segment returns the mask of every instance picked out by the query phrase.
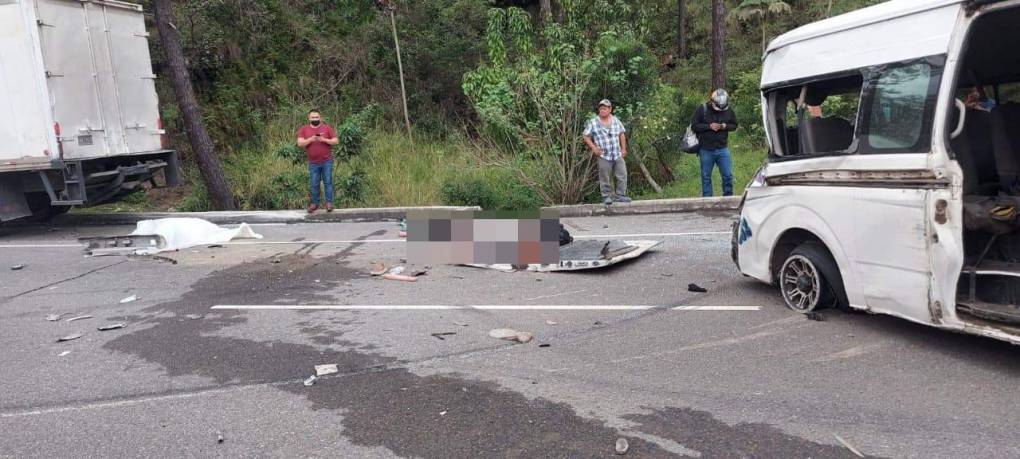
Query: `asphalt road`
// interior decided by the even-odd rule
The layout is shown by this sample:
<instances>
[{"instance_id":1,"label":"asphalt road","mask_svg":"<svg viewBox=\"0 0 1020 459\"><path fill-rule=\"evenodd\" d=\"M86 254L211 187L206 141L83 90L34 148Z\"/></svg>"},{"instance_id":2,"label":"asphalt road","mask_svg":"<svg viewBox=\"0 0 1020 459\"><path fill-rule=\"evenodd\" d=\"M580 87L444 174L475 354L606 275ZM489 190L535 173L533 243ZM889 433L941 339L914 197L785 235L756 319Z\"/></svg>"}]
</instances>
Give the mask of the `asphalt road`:
<instances>
[{"instance_id":1,"label":"asphalt road","mask_svg":"<svg viewBox=\"0 0 1020 459\"><path fill-rule=\"evenodd\" d=\"M856 457L836 436L866 455L894 457L1020 457L1020 437L1015 433L1020 365L1017 348L991 340L930 329L887 317L824 311L824 321L811 321L783 307L776 291L739 275L728 258L730 215L679 214L565 220L574 236L661 239L663 244L637 260L598 272L560 273L501 272L458 266L437 266L413 284L369 276L371 262L398 263L405 253L393 223L268 225L254 227L266 238L213 248L201 247L168 254L177 264L157 259L83 256L76 237L130 233L131 227L0 227L0 457L331 456L372 457L611 457L618 437L629 439L628 457ZM215 305L656 305L650 310L538 310L220 310ZM519 345L488 337L489 329L505 327L535 333L535 341ZM340 372L303 385L318 364L337 364ZM761 306L760 310L672 310L670 306ZM45 320L48 314L92 317L71 322ZM127 328L102 332L97 327L119 321ZM708 288L708 293L687 292L689 282ZM56 338L82 332L78 340L58 343ZM138 301L119 303L134 294Z\"/></svg>"}]
</instances>

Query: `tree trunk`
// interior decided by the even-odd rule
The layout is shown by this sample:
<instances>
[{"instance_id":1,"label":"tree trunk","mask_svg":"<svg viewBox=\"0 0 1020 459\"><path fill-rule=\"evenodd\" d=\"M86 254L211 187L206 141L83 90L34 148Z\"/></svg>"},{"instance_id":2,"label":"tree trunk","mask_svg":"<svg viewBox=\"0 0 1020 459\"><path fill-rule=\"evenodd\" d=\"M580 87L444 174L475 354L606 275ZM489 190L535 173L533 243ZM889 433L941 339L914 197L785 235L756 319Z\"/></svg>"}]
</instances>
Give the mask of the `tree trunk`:
<instances>
[{"instance_id":1,"label":"tree trunk","mask_svg":"<svg viewBox=\"0 0 1020 459\"><path fill-rule=\"evenodd\" d=\"M176 28L170 0L153 0L155 20L165 54L167 58L171 81L185 125L188 137L199 166L208 194L215 210L237 210L231 189L215 151L213 143L205 127L202 112L194 93L180 41Z\"/></svg>"},{"instance_id":2,"label":"tree trunk","mask_svg":"<svg viewBox=\"0 0 1020 459\"><path fill-rule=\"evenodd\" d=\"M713 89L725 87L726 77L726 73L725 69L726 63L725 47L726 25L726 9L724 0L713 0L712 19L712 77Z\"/></svg>"},{"instance_id":3,"label":"tree trunk","mask_svg":"<svg viewBox=\"0 0 1020 459\"><path fill-rule=\"evenodd\" d=\"M688 54L688 48L686 26L686 0L677 0L677 56L681 59L686 59Z\"/></svg>"},{"instance_id":4,"label":"tree trunk","mask_svg":"<svg viewBox=\"0 0 1020 459\"><path fill-rule=\"evenodd\" d=\"M656 192L661 194L663 190L659 184L655 181L650 172L644 164L643 161L638 160L638 164L641 171L643 175L648 182Z\"/></svg>"},{"instance_id":5,"label":"tree trunk","mask_svg":"<svg viewBox=\"0 0 1020 459\"><path fill-rule=\"evenodd\" d=\"M540 17L543 22L548 21L552 16L552 4L551 0L540 0Z\"/></svg>"}]
</instances>

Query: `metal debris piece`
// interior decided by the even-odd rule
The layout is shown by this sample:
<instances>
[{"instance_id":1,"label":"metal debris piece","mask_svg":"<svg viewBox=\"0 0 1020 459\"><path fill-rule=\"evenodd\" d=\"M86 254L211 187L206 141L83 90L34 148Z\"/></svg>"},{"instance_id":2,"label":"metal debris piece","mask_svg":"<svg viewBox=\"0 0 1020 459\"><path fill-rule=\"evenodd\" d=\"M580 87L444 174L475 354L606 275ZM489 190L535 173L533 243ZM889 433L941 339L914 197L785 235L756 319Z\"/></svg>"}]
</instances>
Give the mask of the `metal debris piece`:
<instances>
[{"instance_id":1,"label":"metal debris piece","mask_svg":"<svg viewBox=\"0 0 1020 459\"><path fill-rule=\"evenodd\" d=\"M618 438L616 442L615 447L616 454L621 455L626 454L629 449L629 442L624 438Z\"/></svg>"},{"instance_id":2,"label":"metal debris piece","mask_svg":"<svg viewBox=\"0 0 1020 459\"><path fill-rule=\"evenodd\" d=\"M416 282L417 278L413 276L405 276L407 275L392 274L388 273L381 276L382 278L390 280L395 280L409 282Z\"/></svg>"},{"instance_id":3,"label":"metal debris piece","mask_svg":"<svg viewBox=\"0 0 1020 459\"><path fill-rule=\"evenodd\" d=\"M68 335L57 339L57 342L63 342L75 340L80 338L84 335L80 334L71 334L73 335Z\"/></svg>"},{"instance_id":4,"label":"metal debris piece","mask_svg":"<svg viewBox=\"0 0 1020 459\"><path fill-rule=\"evenodd\" d=\"M384 263L373 263L369 272L373 276L380 276L387 273L387 269Z\"/></svg>"},{"instance_id":5,"label":"metal debris piece","mask_svg":"<svg viewBox=\"0 0 1020 459\"><path fill-rule=\"evenodd\" d=\"M458 326L465 327L466 327L470 324L454 321L453 324Z\"/></svg>"},{"instance_id":6,"label":"metal debris piece","mask_svg":"<svg viewBox=\"0 0 1020 459\"><path fill-rule=\"evenodd\" d=\"M140 251L150 251L150 253L161 251L167 247L167 241L163 236L157 235L121 235L123 236L101 237L95 237L79 238L78 241L85 245L84 252L90 256L121 255L126 255L136 253Z\"/></svg>"},{"instance_id":7,"label":"metal debris piece","mask_svg":"<svg viewBox=\"0 0 1020 459\"><path fill-rule=\"evenodd\" d=\"M833 434L836 439L845 447L858 457L865 457L865 455L863 454L844 439L837 434Z\"/></svg>"},{"instance_id":8,"label":"metal debris piece","mask_svg":"<svg viewBox=\"0 0 1020 459\"><path fill-rule=\"evenodd\" d=\"M57 356L61 357L65 356L71 353L71 351L63 351Z\"/></svg>"},{"instance_id":9,"label":"metal debris piece","mask_svg":"<svg viewBox=\"0 0 1020 459\"><path fill-rule=\"evenodd\" d=\"M696 284L692 283L691 282L688 286L688 291L693 292L700 293L704 293L708 292L708 290Z\"/></svg>"},{"instance_id":10,"label":"metal debris piece","mask_svg":"<svg viewBox=\"0 0 1020 459\"><path fill-rule=\"evenodd\" d=\"M546 348L551 346L551 345L547 343L542 343L544 344L538 344L540 345L538 347L542 348Z\"/></svg>"},{"instance_id":11,"label":"metal debris piece","mask_svg":"<svg viewBox=\"0 0 1020 459\"><path fill-rule=\"evenodd\" d=\"M318 378L314 375L313 375L303 381L304 386L313 386Z\"/></svg>"},{"instance_id":12,"label":"metal debris piece","mask_svg":"<svg viewBox=\"0 0 1020 459\"><path fill-rule=\"evenodd\" d=\"M17 265L15 265L10 267L10 268L12 271L16 271L24 269L25 265L21 264Z\"/></svg>"},{"instance_id":13,"label":"metal debris piece","mask_svg":"<svg viewBox=\"0 0 1020 459\"><path fill-rule=\"evenodd\" d=\"M189 319L194 320L204 319L205 315L199 314L189 314L185 316Z\"/></svg>"},{"instance_id":14,"label":"metal debris piece","mask_svg":"<svg viewBox=\"0 0 1020 459\"><path fill-rule=\"evenodd\" d=\"M660 275L664 277L673 277L674 274L670 273L661 273Z\"/></svg>"},{"instance_id":15,"label":"metal debris piece","mask_svg":"<svg viewBox=\"0 0 1020 459\"><path fill-rule=\"evenodd\" d=\"M71 318L65 320L68 322L72 322L74 321L88 319L94 317L91 315L84 315L75 317Z\"/></svg>"},{"instance_id":16,"label":"metal debris piece","mask_svg":"<svg viewBox=\"0 0 1020 459\"><path fill-rule=\"evenodd\" d=\"M825 320L824 317L817 313L813 312L807 312L809 313L805 313L805 317L809 320L815 321L819 321L820 322Z\"/></svg>"},{"instance_id":17,"label":"metal debris piece","mask_svg":"<svg viewBox=\"0 0 1020 459\"><path fill-rule=\"evenodd\" d=\"M99 332L100 331L107 331L124 328L127 325L124 323L115 323L117 324L112 324L98 327Z\"/></svg>"},{"instance_id":18,"label":"metal debris piece","mask_svg":"<svg viewBox=\"0 0 1020 459\"><path fill-rule=\"evenodd\" d=\"M448 412L446 411L441 411L439 414L442 416L443 416Z\"/></svg>"},{"instance_id":19,"label":"metal debris piece","mask_svg":"<svg viewBox=\"0 0 1020 459\"><path fill-rule=\"evenodd\" d=\"M59 321L62 316L70 314L68 313L62 313L60 314L49 314L46 316L46 320L49 321L53 322L55 321Z\"/></svg>"},{"instance_id":20,"label":"metal debris piece","mask_svg":"<svg viewBox=\"0 0 1020 459\"><path fill-rule=\"evenodd\" d=\"M138 300L140 298L135 295L131 295L131 296L121 299L120 302L122 304L133 302Z\"/></svg>"},{"instance_id":21,"label":"metal debris piece","mask_svg":"<svg viewBox=\"0 0 1020 459\"><path fill-rule=\"evenodd\" d=\"M321 376L338 373L338 364L324 364L322 365L317 365L314 367L316 372L316 376Z\"/></svg>"},{"instance_id":22,"label":"metal debris piece","mask_svg":"<svg viewBox=\"0 0 1020 459\"><path fill-rule=\"evenodd\" d=\"M438 332L436 333L431 333L431 337L432 336L440 340L445 340L444 336L449 336L457 334L454 332Z\"/></svg>"}]
</instances>

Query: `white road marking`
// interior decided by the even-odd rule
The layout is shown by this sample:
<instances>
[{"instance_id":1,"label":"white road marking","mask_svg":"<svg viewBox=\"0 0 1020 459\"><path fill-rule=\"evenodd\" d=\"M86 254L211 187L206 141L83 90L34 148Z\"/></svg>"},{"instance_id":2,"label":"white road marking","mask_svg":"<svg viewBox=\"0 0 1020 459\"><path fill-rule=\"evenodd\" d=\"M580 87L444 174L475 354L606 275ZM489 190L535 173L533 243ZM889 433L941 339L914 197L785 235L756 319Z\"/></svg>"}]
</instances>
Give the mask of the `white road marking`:
<instances>
[{"instance_id":1,"label":"white road marking","mask_svg":"<svg viewBox=\"0 0 1020 459\"><path fill-rule=\"evenodd\" d=\"M565 292L556 294L540 296L532 298L524 299L524 301L533 301L541 299L545 299L562 296L580 293L586 292L588 290L581 290L577 291Z\"/></svg>"},{"instance_id":2,"label":"white road marking","mask_svg":"<svg viewBox=\"0 0 1020 459\"><path fill-rule=\"evenodd\" d=\"M352 240L313 240L291 241L268 241L264 240L228 242L220 245L233 246L260 245L294 245L317 244L344 244L367 243L404 243L407 239L401 238L399 239L374 239ZM689 232L685 233L652 233L630 234L582 235L575 235L574 239L612 239L658 237L678 237L701 236L731 235L730 232ZM56 241L46 241L34 244L0 244L0 249L27 248L82 248L84 244L69 244Z\"/></svg>"},{"instance_id":3,"label":"white road marking","mask_svg":"<svg viewBox=\"0 0 1020 459\"><path fill-rule=\"evenodd\" d=\"M210 308L216 310L538 310L547 311L551 310L574 311L636 311L657 309L679 311L760 311L762 306L679 306L675 307L652 305L215 305Z\"/></svg>"}]
</instances>

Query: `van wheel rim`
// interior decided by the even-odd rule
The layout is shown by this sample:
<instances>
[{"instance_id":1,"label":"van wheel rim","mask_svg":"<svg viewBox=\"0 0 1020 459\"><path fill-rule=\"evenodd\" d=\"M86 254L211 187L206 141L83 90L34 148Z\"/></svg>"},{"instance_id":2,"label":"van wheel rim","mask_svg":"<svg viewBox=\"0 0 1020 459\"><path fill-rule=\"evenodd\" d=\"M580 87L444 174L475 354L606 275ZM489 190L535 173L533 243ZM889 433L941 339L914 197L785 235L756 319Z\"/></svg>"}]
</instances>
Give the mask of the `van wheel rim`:
<instances>
[{"instance_id":1,"label":"van wheel rim","mask_svg":"<svg viewBox=\"0 0 1020 459\"><path fill-rule=\"evenodd\" d=\"M810 260L800 255L795 255L787 260L781 272L781 287L784 298L788 306L797 311L806 312L814 310L819 302L821 289L821 280L818 270Z\"/></svg>"}]
</instances>

